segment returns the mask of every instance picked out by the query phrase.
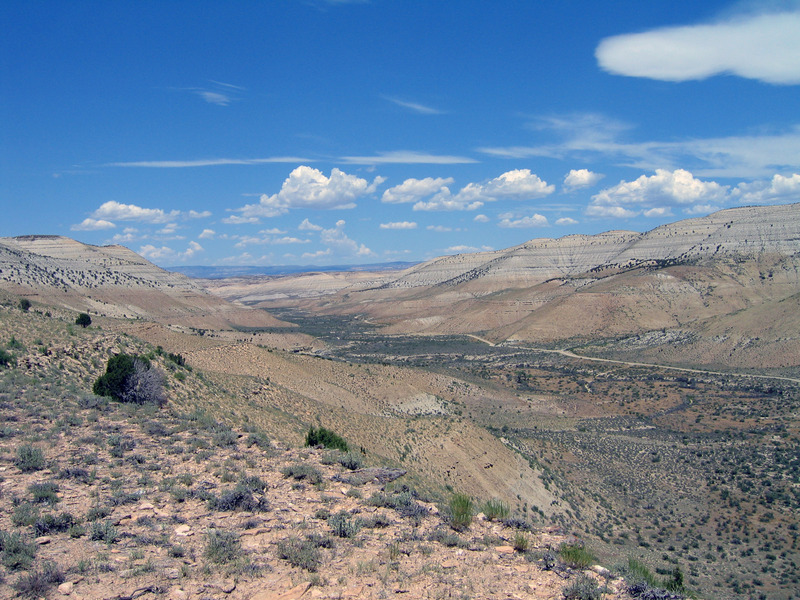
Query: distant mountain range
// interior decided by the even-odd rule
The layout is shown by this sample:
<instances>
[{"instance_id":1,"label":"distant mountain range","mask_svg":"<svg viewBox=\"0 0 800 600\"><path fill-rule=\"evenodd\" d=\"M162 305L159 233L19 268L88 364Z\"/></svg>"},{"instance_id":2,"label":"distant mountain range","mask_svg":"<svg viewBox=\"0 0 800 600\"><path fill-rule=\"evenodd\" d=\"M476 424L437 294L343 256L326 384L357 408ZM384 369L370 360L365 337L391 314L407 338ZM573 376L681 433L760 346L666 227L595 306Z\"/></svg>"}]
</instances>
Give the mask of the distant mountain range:
<instances>
[{"instance_id":1,"label":"distant mountain range","mask_svg":"<svg viewBox=\"0 0 800 600\"><path fill-rule=\"evenodd\" d=\"M409 268L417 264L416 262L397 262L357 265L332 265L328 266L302 265L262 266L185 266L181 265L166 267L168 271L181 273L189 277L200 279L220 279L236 277L271 276L280 276L300 273L321 272L391 271L400 270Z\"/></svg>"}]
</instances>

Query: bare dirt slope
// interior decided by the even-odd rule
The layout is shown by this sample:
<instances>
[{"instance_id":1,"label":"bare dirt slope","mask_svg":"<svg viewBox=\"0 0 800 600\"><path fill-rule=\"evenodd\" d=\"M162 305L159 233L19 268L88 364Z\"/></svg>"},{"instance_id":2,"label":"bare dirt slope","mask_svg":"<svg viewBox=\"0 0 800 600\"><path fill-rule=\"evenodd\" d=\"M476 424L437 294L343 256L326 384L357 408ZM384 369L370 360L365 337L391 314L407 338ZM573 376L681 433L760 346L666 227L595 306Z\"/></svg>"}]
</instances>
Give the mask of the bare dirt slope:
<instances>
[{"instance_id":1,"label":"bare dirt slope","mask_svg":"<svg viewBox=\"0 0 800 600\"><path fill-rule=\"evenodd\" d=\"M119 246L95 247L60 236L23 236L0 239L0 288L33 299L94 314L120 318L144 319L199 329L207 328L254 327L276 326L280 323L262 311L247 310L208 293L185 276L164 271L126 248Z\"/></svg>"}]
</instances>

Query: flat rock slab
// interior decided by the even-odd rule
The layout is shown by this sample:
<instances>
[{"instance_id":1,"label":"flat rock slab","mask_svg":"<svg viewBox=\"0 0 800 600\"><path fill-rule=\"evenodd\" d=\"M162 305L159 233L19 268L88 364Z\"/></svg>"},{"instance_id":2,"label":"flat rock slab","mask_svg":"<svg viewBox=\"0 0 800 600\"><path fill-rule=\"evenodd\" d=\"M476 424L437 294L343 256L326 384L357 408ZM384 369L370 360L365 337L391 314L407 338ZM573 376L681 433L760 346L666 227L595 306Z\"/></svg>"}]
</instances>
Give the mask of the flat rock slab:
<instances>
[{"instance_id":1,"label":"flat rock slab","mask_svg":"<svg viewBox=\"0 0 800 600\"><path fill-rule=\"evenodd\" d=\"M383 484L393 481L406 474L407 471L400 469L392 469L372 467L355 470L351 472L338 474L334 475L333 480L353 485L362 485L374 481Z\"/></svg>"}]
</instances>

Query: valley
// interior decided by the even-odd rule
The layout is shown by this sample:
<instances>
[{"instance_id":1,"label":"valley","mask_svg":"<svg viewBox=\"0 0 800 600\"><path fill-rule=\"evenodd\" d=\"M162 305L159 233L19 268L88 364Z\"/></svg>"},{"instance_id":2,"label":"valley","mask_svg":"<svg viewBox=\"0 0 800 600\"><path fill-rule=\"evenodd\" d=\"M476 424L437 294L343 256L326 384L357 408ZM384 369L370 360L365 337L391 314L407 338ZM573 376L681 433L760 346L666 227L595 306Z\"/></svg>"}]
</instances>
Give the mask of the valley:
<instances>
[{"instance_id":1,"label":"valley","mask_svg":"<svg viewBox=\"0 0 800 600\"><path fill-rule=\"evenodd\" d=\"M44 450L52 462L43 475L63 472L62 453L84 460L70 432L98 446L102 470L84 487L69 486L70 506L76 515L102 503L121 524L127 518L109 493L128 494L131 504L151 496L161 514L151 525L167 537L187 501L204 527L217 528L218 520L207 515L211 491L237 477L266 476L263 493L286 489L274 472L287 466L272 453L318 465L324 455L300 448L308 427L324 427L344 437L367 466L407 471L398 486L373 491L415 494L449 519L448 500L463 494L480 507L500 502L512 524L586 548L616 575L630 575L629 560L646 565L662 580L678 574L698 598L794 599L800 582L800 251L800 208L789 206L731 209L639 234L630 231L538 241L501 251L444 257L400 271L302 274L288 276L195 280L160 269L123 247L94 247L54 235L0 239L1 408L8 423L0 440L4 485L15 506L25 505L25 485L37 483L16 466L14 453L25 444ZM332 502L325 491L338 474L328 471L293 522L262 520L263 540L245 552L250 566L213 567L196 554L182 566L166 561L181 574L171 597L253 597L264 572L276 573L272 591L308 582L308 569L287 566L274 551L286 528L311 527L326 532L324 520L309 514L311 504ZM147 357L165 375L165 406L140 409L98 398L91 391L110 357L128 352ZM421 593L434 577L412 560L398 562L393 544L412 542L408 557L428 552L413 524L406 523L375 547L375 561L398 565L403 576L386 573L366 597L384 597L412 581L420 597L448 597L464 580L438 576L435 595ZM315 585L317 596L334 598L353 585L333 552ZM154 452L130 462L105 450L106 437L125 435ZM477 553L511 540L515 533L489 525L480 538L452 540ZM91 562L90 577L101 587L127 580L105 557ZM182 492L172 492L174 478L198 455L215 474L193 470ZM515 557L549 570L552 541ZM241 582L235 594L208 591L207 584L222 574ZM168 461L150 431L168 431L169 444L185 459ZM517 585L520 598L562 597L550 582L546 596ZM259 516L251 507L232 529L246 532ZM138 532L122 544L131 557L143 556ZM0 514L8 531L21 531L14 509ZM245 436L267 440L263 463ZM144 415L161 423L130 434ZM83 311L92 316L86 329L75 321ZM357 489L339 488L347 499L362 493ZM79 536L81 552L93 552L88 540ZM509 571L528 573L523 564L508 563ZM351 517L366 509L350 502ZM627 597L621 582L612 597ZM493 592L491 587L472 591L477 597ZM142 583L148 573L129 568Z\"/></svg>"}]
</instances>

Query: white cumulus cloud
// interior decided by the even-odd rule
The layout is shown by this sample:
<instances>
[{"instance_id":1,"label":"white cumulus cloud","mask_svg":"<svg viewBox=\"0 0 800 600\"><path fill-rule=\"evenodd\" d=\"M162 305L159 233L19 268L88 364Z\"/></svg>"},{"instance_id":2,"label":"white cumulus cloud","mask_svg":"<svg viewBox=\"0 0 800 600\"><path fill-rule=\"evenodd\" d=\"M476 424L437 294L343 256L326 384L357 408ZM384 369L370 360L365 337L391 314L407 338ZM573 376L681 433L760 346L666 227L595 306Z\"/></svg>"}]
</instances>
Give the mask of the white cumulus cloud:
<instances>
[{"instance_id":1,"label":"white cumulus cloud","mask_svg":"<svg viewBox=\"0 0 800 600\"><path fill-rule=\"evenodd\" d=\"M757 181L749 183L741 183L732 191L731 195L742 204L763 204L777 202L790 202L800 200L800 174L795 173L790 176L775 174L770 181Z\"/></svg>"},{"instance_id":2,"label":"white cumulus cloud","mask_svg":"<svg viewBox=\"0 0 800 600\"><path fill-rule=\"evenodd\" d=\"M556 225L561 226L575 225L578 224L578 221L569 217L564 217L557 219L555 222Z\"/></svg>"},{"instance_id":3,"label":"white cumulus cloud","mask_svg":"<svg viewBox=\"0 0 800 600\"><path fill-rule=\"evenodd\" d=\"M149 244L139 248L138 253L145 258L151 261L163 264L173 261L184 261L193 257L197 254L205 250L198 242L192 241L188 245L186 251L180 252L166 246L159 247Z\"/></svg>"},{"instance_id":4,"label":"white cumulus cloud","mask_svg":"<svg viewBox=\"0 0 800 600\"><path fill-rule=\"evenodd\" d=\"M216 234L215 230L209 229L204 229L198 237L201 239L213 239Z\"/></svg>"},{"instance_id":5,"label":"white cumulus cloud","mask_svg":"<svg viewBox=\"0 0 800 600\"><path fill-rule=\"evenodd\" d=\"M604 176L603 174L595 173L587 169L573 169L564 177L564 187L566 191L571 191L582 188L592 186L599 182Z\"/></svg>"},{"instance_id":6,"label":"white cumulus cloud","mask_svg":"<svg viewBox=\"0 0 800 600\"><path fill-rule=\"evenodd\" d=\"M586 212L589 216L602 217L617 217L628 218L647 212L654 216L673 207L678 207L692 214L698 205L705 207L719 205L727 199L729 188L712 181L707 182L697 179L688 171L681 169L672 171L657 169L655 175L649 176L643 175L633 181L623 181L615 186L605 189L594 195Z\"/></svg>"},{"instance_id":7,"label":"white cumulus cloud","mask_svg":"<svg viewBox=\"0 0 800 600\"><path fill-rule=\"evenodd\" d=\"M549 225L547 218L540 214L536 214L529 216L517 217L512 214L507 213L500 215L498 226L504 228L522 228L543 227Z\"/></svg>"},{"instance_id":8,"label":"white cumulus cloud","mask_svg":"<svg viewBox=\"0 0 800 600\"><path fill-rule=\"evenodd\" d=\"M360 244L346 235L344 231L345 220L339 220L334 228L328 229L323 229L320 233L320 242L326 246L329 253L334 253L338 256L349 257L358 257L373 256L376 254L363 244Z\"/></svg>"},{"instance_id":9,"label":"white cumulus cloud","mask_svg":"<svg viewBox=\"0 0 800 600\"><path fill-rule=\"evenodd\" d=\"M298 227L299 230L304 231L320 231L324 228L311 222L307 218L302 221Z\"/></svg>"},{"instance_id":10,"label":"white cumulus cloud","mask_svg":"<svg viewBox=\"0 0 800 600\"><path fill-rule=\"evenodd\" d=\"M103 219L111 221L139 221L157 224L165 223L176 218L180 215L180 211L174 210L169 212L159 209L143 208L133 204L125 204L114 201L107 201L91 214L94 219Z\"/></svg>"},{"instance_id":11,"label":"white cumulus cloud","mask_svg":"<svg viewBox=\"0 0 800 600\"><path fill-rule=\"evenodd\" d=\"M486 203L503 199L514 200L528 200L542 197L553 193L555 186L549 185L528 169L517 169L505 173L485 183L470 183L454 194L445 186L428 201L419 201L414 205L413 210L476 210Z\"/></svg>"},{"instance_id":12,"label":"white cumulus cloud","mask_svg":"<svg viewBox=\"0 0 800 600\"><path fill-rule=\"evenodd\" d=\"M382 223L379 225L380 229L395 230L405 230L416 229L418 225L416 222L403 221L401 222L396 222Z\"/></svg>"},{"instance_id":13,"label":"white cumulus cloud","mask_svg":"<svg viewBox=\"0 0 800 600\"><path fill-rule=\"evenodd\" d=\"M596 50L596 57L601 68L614 74L670 81L701 80L715 75L730 74L774 84L800 84L800 10L796 9L790 11L746 14L713 23L664 28L640 33L621 35L603 39Z\"/></svg>"},{"instance_id":14,"label":"white cumulus cloud","mask_svg":"<svg viewBox=\"0 0 800 600\"><path fill-rule=\"evenodd\" d=\"M434 194L442 190L446 186L454 182L453 178L433 178L429 177L424 179L417 179L411 178L398 185L384 191L382 198L382 202L387 203L407 203L416 202L427 196Z\"/></svg>"},{"instance_id":15,"label":"white cumulus cloud","mask_svg":"<svg viewBox=\"0 0 800 600\"><path fill-rule=\"evenodd\" d=\"M356 207L355 199L370 194L385 180L378 176L371 184L364 179L346 173L336 168L332 169L330 176L326 176L320 171L308 166L299 166L291 172L289 176L283 183L280 191L273 195L261 194L258 204L252 204L233 210L240 213L242 219L256 219L264 217L274 217L288 213L292 209L302 208L311 209L351 209Z\"/></svg>"},{"instance_id":16,"label":"white cumulus cloud","mask_svg":"<svg viewBox=\"0 0 800 600\"><path fill-rule=\"evenodd\" d=\"M77 231L94 231L110 229L116 227L115 224L107 220L102 219L86 218L79 224L72 225L70 230Z\"/></svg>"}]
</instances>

